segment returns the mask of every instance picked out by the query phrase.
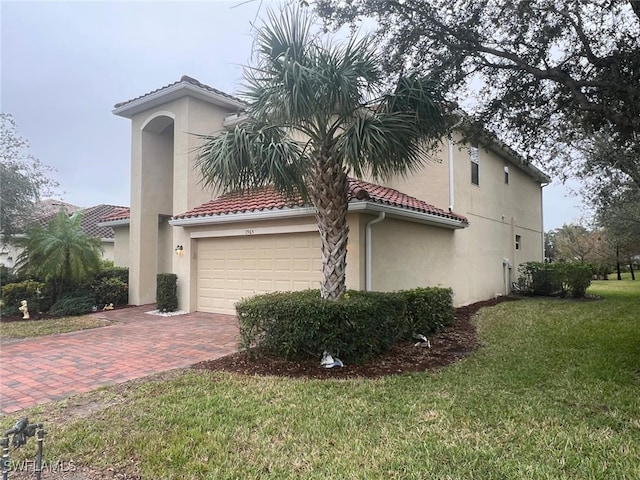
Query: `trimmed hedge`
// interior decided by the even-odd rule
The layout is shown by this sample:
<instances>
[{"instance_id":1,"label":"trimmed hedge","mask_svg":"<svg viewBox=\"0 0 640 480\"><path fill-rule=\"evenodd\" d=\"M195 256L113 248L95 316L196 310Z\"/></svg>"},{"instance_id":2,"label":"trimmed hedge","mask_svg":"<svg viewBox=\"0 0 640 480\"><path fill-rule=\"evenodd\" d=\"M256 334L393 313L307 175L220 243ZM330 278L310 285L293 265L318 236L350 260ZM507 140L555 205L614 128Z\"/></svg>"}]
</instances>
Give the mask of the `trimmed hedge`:
<instances>
[{"instance_id":1,"label":"trimmed hedge","mask_svg":"<svg viewBox=\"0 0 640 480\"><path fill-rule=\"evenodd\" d=\"M258 347L262 352L274 354L290 360L317 359L326 351L348 363L359 364L388 351L399 337L409 337L414 333L429 333L453 321L452 293L450 289L433 288L391 293L350 291L339 301L323 301L318 290L271 293L244 299L236 305L240 326L241 348Z\"/></svg>"},{"instance_id":2,"label":"trimmed hedge","mask_svg":"<svg viewBox=\"0 0 640 480\"><path fill-rule=\"evenodd\" d=\"M109 267L103 269L95 275L95 282L100 282L106 279L116 278L128 285L129 269L126 267Z\"/></svg>"},{"instance_id":3,"label":"trimmed hedge","mask_svg":"<svg viewBox=\"0 0 640 480\"><path fill-rule=\"evenodd\" d=\"M455 310L453 304L453 291L449 288L432 287L428 288L420 288L398 292L405 297L407 305L405 318L402 327L401 334L402 338L411 338L412 335L417 333L426 335L436 331L452 323L455 318Z\"/></svg>"},{"instance_id":4,"label":"trimmed hedge","mask_svg":"<svg viewBox=\"0 0 640 480\"><path fill-rule=\"evenodd\" d=\"M584 297L592 279L593 269L591 265L579 262L565 263L552 263L528 262L519 266L520 277L518 281L518 286L521 292L528 295L541 296L547 296L558 295L564 298L569 294L574 298Z\"/></svg>"},{"instance_id":5,"label":"trimmed hedge","mask_svg":"<svg viewBox=\"0 0 640 480\"><path fill-rule=\"evenodd\" d=\"M128 300L128 285L119 278L115 277L105 278L93 285L96 306L97 305L101 307L112 303L115 306L126 304Z\"/></svg>"},{"instance_id":6,"label":"trimmed hedge","mask_svg":"<svg viewBox=\"0 0 640 480\"><path fill-rule=\"evenodd\" d=\"M157 279L156 308L163 312L172 312L178 310L177 285L177 275L172 273L161 273L157 275Z\"/></svg>"},{"instance_id":7,"label":"trimmed hedge","mask_svg":"<svg viewBox=\"0 0 640 480\"><path fill-rule=\"evenodd\" d=\"M94 299L92 293L88 292L74 292L65 295L54 304L52 306L49 311L50 314L56 316L74 316L86 314L92 312L93 302Z\"/></svg>"}]
</instances>

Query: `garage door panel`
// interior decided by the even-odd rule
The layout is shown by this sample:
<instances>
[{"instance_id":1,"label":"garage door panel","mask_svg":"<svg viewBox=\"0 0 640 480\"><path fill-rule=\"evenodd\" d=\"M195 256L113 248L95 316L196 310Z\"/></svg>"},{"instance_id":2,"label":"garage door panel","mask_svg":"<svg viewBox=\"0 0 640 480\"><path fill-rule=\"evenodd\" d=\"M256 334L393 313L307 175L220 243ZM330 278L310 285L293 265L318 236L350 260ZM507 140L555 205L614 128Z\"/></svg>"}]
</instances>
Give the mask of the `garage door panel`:
<instances>
[{"instance_id":1,"label":"garage door panel","mask_svg":"<svg viewBox=\"0 0 640 480\"><path fill-rule=\"evenodd\" d=\"M315 232L307 232L277 235L259 235L247 237L231 237L198 239L197 294L197 309L201 311L228 313L235 313L235 303L243 298L266 292L318 288L320 281L321 256L319 235Z\"/></svg>"}]
</instances>

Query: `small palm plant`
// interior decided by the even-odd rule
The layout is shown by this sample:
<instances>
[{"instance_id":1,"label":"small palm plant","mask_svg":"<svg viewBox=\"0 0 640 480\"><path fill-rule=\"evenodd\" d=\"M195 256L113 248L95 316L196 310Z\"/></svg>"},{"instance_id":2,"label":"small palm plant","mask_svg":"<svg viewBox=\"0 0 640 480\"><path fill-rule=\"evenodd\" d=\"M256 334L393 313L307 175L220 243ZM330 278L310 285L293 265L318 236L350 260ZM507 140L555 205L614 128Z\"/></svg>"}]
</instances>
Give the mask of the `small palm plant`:
<instances>
[{"instance_id":1,"label":"small palm plant","mask_svg":"<svg viewBox=\"0 0 640 480\"><path fill-rule=\"evenodd\" d=\"M321 297L331 300L340 299L345 292L346 252L347 241L348 175L383 179L398 174L406 174L422 166L431 151L445 132L445 123L435 82L414 74L401 75L390 90L385 91L388 79L382 75L380 57L371 38L352 39L344 43L326 42L313 32L313 18L296 7L268 13L268 24L258 31L256 42L257 65L245 70L246 88L242 96L246 100L245 119L234 128L213 136L203 136L203 142L198 151L198 162L206 185L224 191L255 188L271 184L287 195L301 195L315 206L322 247L322 268Z\"/></svg>"},{"instance_id":2,"label":"small palm plant","mask_svg":"<svg viewBox=\"0 0 640 480\"><path fill-rule=\"evenodd\" d=\"M24 250L18 258L18 269L23 273L27 273L43 280L53 287L54 300L58 299L75 285L90 278L92 274L100 270L101 262L101 243L99 238L89 236L81 229L82 212L76 212L70 216L63 210L58 213L45 228L38 225L31 228L24 239L20 242Z\"/></svg>"}]
</instances>

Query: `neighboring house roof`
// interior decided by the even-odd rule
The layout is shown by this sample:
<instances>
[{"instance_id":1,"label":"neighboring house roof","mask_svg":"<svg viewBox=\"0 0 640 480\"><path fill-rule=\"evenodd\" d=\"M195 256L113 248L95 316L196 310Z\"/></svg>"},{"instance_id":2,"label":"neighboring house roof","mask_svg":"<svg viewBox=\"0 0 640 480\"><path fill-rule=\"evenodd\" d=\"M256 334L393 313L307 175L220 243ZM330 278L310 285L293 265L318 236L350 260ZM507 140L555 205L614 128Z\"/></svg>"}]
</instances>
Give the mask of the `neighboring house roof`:
<instances>
[{"instance_id":1,"label":"neighboring house roof","mask_svg":"<svg viewBox=\"0 0 640 480\"><path fill-rule=\"evenodd\" d=\"M36 208L38 217L37 220L42 226L41 218L51 218L58 213L60 209L64 209L69 215L83 208L78 206L67 203L60 200L52 199L44 199L36 203ZM47 221L44 225L46 225Z\"/></svg>"},{"instance_id":2,"label":"neighboring house roof","mask_svg":"<svg viewBox=\"0 0 640 480\"><path fill-rule=\"evenodd\" d=\"M281 211L293 216L313 214L313 208L305 204L301 198L287 198L270 186L252 190L228 193L184 213L174 216L169 223L183 226L201 223L215 223L217 219L230 220L240 214L246 220L250 216L260 218L259 213L266 214ZM399 217L409 217L416 220L458 228L466 227L469 221L463 216L443 210L418 199L391 188L355 179L349 179L349 196L350 210L385 211Z\"/></svg>"},{"instance_id":3,"label":"neighboring house roof","mask_svg":"<svg viewBox=\"0 0 640 480\"><path fill-rule=\"evenodd\" d=\"M81 223L82 230L88 235L94 237L98 237L104 240L113 239L114 235L113 229L109 226L104 226L100 224L102 218L127 207L123 207L103 204L87 208L83 208L57 201L51 208L47 208L43 215L39 215L36 221L40 226L45 227L53 219L62 208L70 215L78 211L82 211L83 217Z\"/></svg>"},{"instance_id":4,"label":"neighboring house roof","mask_svg":"<svg viewBox=\"0 0 640 480\"><path fill-rule=\"evenodd\" d=\"M124 117L129 118L138 113L160 105L172 100L188 95L195 97L207 102L233 109L240 109L247 105L243 101L236 97L204 84L189 76L183 75L180 80L127 101L120 102L114 105L113 113Z\"/></svg>"},{"instance_id":5,"label":"neighboring house roof","mask_svg":"<svg viewBox=\"0 0 640 480\"><path fill-rule=\"evenodd\" d=\"M101 227L100 222L103 217L110 214L114 211L124 208L124 207L103 204L87 208L82 211L83 217L81 224L82 228L88 235L98 237L105 239L114 238L114 233L112 227L102 226Z\"/></svg>"},{"instance_id":6,"label":"neighboring house roof","mask_svg":"<svg viewBox=\"0 0 640 480\"><path fill-rule=\"evenodd\" d=\"M130 216L130 207L116 207L108 214L102 216L99 220L100 223L107 222L113 222L123 220L129 220Z\"/></svg>"}]
</instances>

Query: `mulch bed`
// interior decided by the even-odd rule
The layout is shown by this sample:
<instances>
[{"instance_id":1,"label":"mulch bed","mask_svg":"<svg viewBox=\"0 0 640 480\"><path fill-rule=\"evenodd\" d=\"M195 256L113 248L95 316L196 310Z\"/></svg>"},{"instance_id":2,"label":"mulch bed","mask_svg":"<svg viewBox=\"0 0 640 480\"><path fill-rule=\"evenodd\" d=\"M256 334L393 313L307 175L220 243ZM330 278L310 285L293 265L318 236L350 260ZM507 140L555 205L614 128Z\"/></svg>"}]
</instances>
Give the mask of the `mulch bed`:
<instances>
[{"instance_id":1,"label":"mulch bed","mask_svg":"<svg viewBox=\"0 0 640 480\"><path fill-rule=\"evenodd\" d=\"M346 365L341 368L326 369L319 365L319 360L302 361L296 362L269 356L250 357L244 351L213 360L201 362L191 367L195 369L233 372L248 375L269 375L299 378L326 379L339 379L360 377L375 378L402 373L425 371L448 365L465 357L478 348L476 330L471 320L479 309L503 302L518 299L511 297L499 297L495 299L476 303L456 309L456 318L453 324L442 330L429 336L431 348L417 346L412 342L397 342L388 353L364 365Z\"/></svg>"}]
</instances>

